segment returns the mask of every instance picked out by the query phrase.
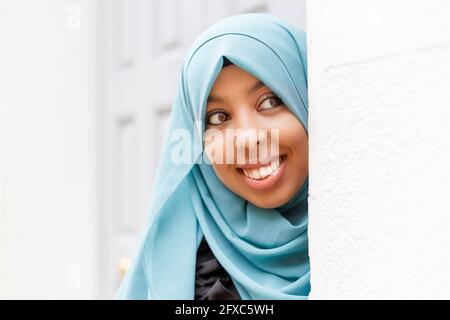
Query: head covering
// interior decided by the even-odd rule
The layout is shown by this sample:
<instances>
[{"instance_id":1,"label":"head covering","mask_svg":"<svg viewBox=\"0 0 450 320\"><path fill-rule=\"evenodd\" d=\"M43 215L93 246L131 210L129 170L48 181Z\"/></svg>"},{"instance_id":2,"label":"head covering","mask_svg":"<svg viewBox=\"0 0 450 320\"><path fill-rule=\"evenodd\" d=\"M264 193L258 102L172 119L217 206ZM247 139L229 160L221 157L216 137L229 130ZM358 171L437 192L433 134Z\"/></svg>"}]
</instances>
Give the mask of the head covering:
<instances>
[{"instance_id":1,"label":"head covering","mask_svg":"<svg viewBox=\"0 0 450 320\"><path fill-rule=\"evenodd\" d=\"M196 252L203 235L217 259L229 274L242 299L307 299L310 289L310 275L307 232L308 214L308 178L290 201L278 208L264 209L256 206L231 191L219 180L210 163L205 163L202 140L207 97L222 67L225 58L265 83L287 106L307 130L308 126L306 35L304 31L272 15L260 13L246 13L225 18L203 32L188 50L182 67L178 90L171 113L169 136L165 143L155 181L150 207L148 226L129 269L123 279L116 295L118 299L194 299L195 283ZM175 149L180 148L180 140L170 136L178 128L190 133L183 143L189 151L190 161L175 164L172 157Z\"/></svg>"}]
</instances>

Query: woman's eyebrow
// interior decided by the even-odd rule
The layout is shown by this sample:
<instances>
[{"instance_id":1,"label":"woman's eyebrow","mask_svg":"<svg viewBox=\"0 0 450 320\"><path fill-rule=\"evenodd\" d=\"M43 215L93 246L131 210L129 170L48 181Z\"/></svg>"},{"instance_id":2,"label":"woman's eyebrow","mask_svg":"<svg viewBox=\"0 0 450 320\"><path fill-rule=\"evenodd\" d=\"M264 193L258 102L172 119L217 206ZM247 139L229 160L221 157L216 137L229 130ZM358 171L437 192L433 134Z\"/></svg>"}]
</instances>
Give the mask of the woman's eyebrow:
<instances>
[{"instance_id":1,"label":"woman's eyebrow","mask_svg":"<svg viewBox=\"0 0 450 320\"><path fill-rule=\"evenodd\" d=\"M267 86L261 81L259 80L256 82L247 90L247 94L249 95L256 91L257 90L261 88Z\"/></svg>"},{"instance_id":2,"label":"woman's eyebrow","mask_svg":"<svg viewBox=\"0 0 450 320\"><path fill-rule=\"evenodd\" d=\"M260 80L259 80L252 85L252 86L247 89L247 94L249 95L251 94L262 87L263 87L267 86ZM207 99L207 103L219 102L223 104L224 100L222 97L214 95L210 95Z\"/></svg>"}]
</instances>

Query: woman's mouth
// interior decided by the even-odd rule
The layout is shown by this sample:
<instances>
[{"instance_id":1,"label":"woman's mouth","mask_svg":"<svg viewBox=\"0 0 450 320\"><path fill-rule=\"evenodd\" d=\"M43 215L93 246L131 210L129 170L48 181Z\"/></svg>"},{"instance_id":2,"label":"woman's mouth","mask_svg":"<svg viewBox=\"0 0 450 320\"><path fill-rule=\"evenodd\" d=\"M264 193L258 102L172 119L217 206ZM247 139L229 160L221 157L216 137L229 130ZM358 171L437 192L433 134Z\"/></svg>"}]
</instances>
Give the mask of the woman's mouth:
<instances>
[{"instance_id":1,"label":"woman's mouth","mask_svg":"<svg viewBox=\"0 0 450 320\"><path fill-rule=\"evenodd\" d=\"M261 166L257 168L251 168L246 169L242 168L238 168L238 170L243 177L245 182L252 188L257 189L265 189L270 187L276 183L282 176L284 172L285 166L285 161L286 155L282 155L277 159L264 166Z\"/></svg>"}]
</instances>

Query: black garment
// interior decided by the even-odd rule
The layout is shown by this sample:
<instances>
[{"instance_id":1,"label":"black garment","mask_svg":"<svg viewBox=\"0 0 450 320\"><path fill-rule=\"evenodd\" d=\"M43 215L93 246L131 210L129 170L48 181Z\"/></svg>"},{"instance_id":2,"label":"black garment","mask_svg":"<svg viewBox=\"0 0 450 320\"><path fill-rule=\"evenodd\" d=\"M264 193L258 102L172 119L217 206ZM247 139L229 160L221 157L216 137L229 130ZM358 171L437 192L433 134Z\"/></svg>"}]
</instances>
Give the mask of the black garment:
<instances>
[{"instance_id":1,"label":"black garment","mask_svg":"<svg viewBox=\"0 0 450 320\"><path fill-rule=\"evenodd\" d=\"M208 244L204 236L197 251L196 273L195 282L195 300L242 300L231 278L225 269L220 264L215 257Z\"/></svg>"},{"instance_id":2,"label":"black garment","mask_svg":"<svg viewBox=\"0 0 450 320\"><path fill-rule=\"evenodd\" d=\"M197 251L196 271L195 282L195 300L242 300L231 278L225 269L218 262L210 248L204 236ZM297 211L299 209L294 207L281 213L286 219L295 224L298 224L302 221L296 221L303 219L302 216L298 216Z\"/></svg>"}]
</instances>

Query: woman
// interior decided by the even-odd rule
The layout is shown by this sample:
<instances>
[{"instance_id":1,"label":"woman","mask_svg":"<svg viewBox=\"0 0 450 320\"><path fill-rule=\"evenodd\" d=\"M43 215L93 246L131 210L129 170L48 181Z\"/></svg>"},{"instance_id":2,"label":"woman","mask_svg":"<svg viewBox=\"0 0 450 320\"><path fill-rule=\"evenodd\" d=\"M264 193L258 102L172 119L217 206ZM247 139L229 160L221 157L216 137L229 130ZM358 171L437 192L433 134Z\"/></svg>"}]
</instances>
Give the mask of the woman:
<instances>
[{"instance_id":1,"label":"woman","mask_svg":"<svg viewBox=\"0 0 450 320\"><path fill-rule=\"evenodd\" d=\"M136 255L117 292L117 299L199 299L211 297L245 299L307 299L310 289L310 279L307 232L308 214L307 71L306 48L306 35L302 30L268 14L252 13L232 16L217 23L201 34L188 51L183 64L178 91L171 114L169 138L166 142L158 169L150 209L149 223ZM201 282L203 262L217 260L215 280ZM224 279L222 285L208 288L201 287L206 283L216 284Z\"/></svg>"}]
</instances>

